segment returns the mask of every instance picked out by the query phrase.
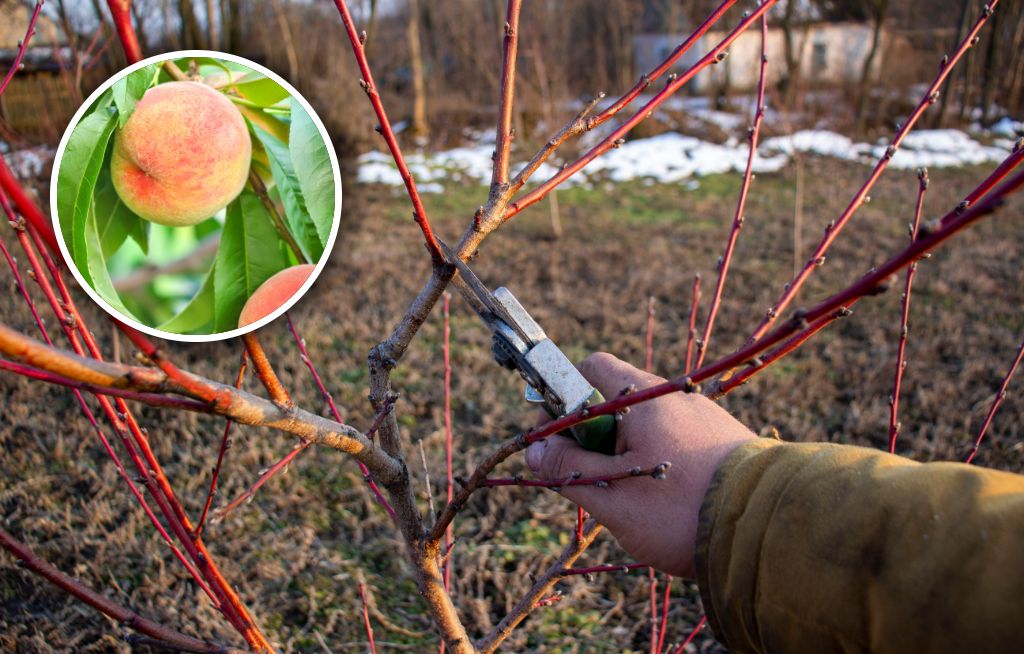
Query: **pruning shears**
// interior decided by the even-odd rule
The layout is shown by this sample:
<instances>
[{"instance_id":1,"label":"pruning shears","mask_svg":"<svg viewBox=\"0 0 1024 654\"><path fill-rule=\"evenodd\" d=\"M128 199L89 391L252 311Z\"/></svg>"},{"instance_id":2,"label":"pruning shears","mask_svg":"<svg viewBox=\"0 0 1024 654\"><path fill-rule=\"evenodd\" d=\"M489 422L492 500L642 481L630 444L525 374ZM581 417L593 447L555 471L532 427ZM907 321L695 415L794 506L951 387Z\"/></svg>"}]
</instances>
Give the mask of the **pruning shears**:
<instances>
[{"instance_id":1,"label":"pruning shears","mask_svg":"<svg viewBox=\"0 0 1024 654\"><path fill-rule=\"evenodd\" d=\"M604 401L602 394L590 385L565 355L507 288L499 287L492 293L464 261L439 241L445 256L458 272L452 283L492 333L492 353L499 366L518 371L526 383L525 398L527 402L541 404L553 419ZM566 430L565 435L572 436L585 449L606 454L615 454L616 422L612 415L594 416Z\"/></svg>"}]
</instances>

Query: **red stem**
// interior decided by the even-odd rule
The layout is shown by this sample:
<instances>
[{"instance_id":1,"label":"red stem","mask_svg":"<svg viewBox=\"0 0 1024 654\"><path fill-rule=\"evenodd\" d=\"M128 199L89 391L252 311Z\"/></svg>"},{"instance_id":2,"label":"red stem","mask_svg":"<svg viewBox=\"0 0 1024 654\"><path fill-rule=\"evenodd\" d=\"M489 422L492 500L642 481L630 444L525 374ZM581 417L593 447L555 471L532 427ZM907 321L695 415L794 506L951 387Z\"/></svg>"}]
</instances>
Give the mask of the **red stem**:
<instances>
[{"instance_id":1,"label":"red stem","mask_svg":"<svg viewBox=\"0 0 1024 654\"><path fill-rule=\"evenodd\" d=\"M480 483L480 487L496 487L511 486L549 488L560 488L574 486L605 486L612 482L630 478L649 476L659 480L664 478L667 471L672 465L668 462L663 462L655 466L643 469L638 467L619 473L608 475L589 477L583 477L575 473L566 479L556 480L532 480L519 478L487 479Z\"/></svg>"},{"instance_id":2,"label":"red stem","mask_svg":"<svg viewBox=\"0 0 1024 654\"><path fill-rule=\"evenodd\" d=\"M658 620L657 585L656 573L653 567L648 567L649 593L649 600L651 631L650 643L649 650L650 654L657 654L658 632L659 625Z\"/></svg>"},{"instance_id":3,"label":"red stem","mask_svg":"<svg viewBox=\"0 0 1024 654\"><path fill-rule=\"evenodd\" d=\"M933 229L860 280L808 309L801 311L790 321L764 336L761 340L748 344L734 353L696 370L691 375L677 378L589 407L585 411L576 411L542 425L520 436L521 443L525 446L598 415L611 415L627 407L675 392L695 392L698 384L750 361L758 355L802 330L805 324L812 323L865 296L878 292L886 279L983 217L995 212L1010 195L1019 191L1024 184L1024 173L1019 173L991 193L981 202L963 212L952 212Z\"/></svg>"},{"instance_id":4,"label":"red stem","mask_svg":"<svg viewBox=\"0 0 1024 654\"><path fill-rule=\"evenodd\" d=\"M896 443L901 427L898 417L899 401L903 375L905 367L905 352L909 328L909 319L910 301L914 278L917 268L917 262L913 262L907 269L905 285L902 301L900 330L897 353L893 390L890 403L889 437L888 448L890 453L895 453ZM913 222L910 227L910 235L911 241L915 240L918 234L925 196L929 185L927 169L920 169L919 174L919 187Z\"/></svg>"},{"instance_id":5,"label":"red stem","mask_svg":"<svg viewBox=\"0 0 1024 654\"><path fill-rule=\"evenodd\" d=\"M604 565L582 568L570 568L565 570L560 573L561 577L587 575L608 572L628 572L634 570L648 568L647 564L637 563L629 563L631 564L609 565Z\"/></svg>"},{"instance_id":6,"label":"red stem","mask_svg":"<svg viewBox=\"0 0 1024 654\"><path fill-rule=\"evenodd\" d=\"M263 471L255 482L240 495L228 504L216 511L218 521L224 519L228 514L253 497L257 491L279 472L283 470L303 451L312 444L308 441L304 441L296 446L277 462Z\"/></svg>"},{"instance_id":7,"label":"red stem","mask_svg":"<svg viewBox=\"0 0 1024 654\"><path fill-rule=\"evenodd\" d=\"M335 4L341 16L359 68L362 76L361 83L370 101L379 122L379 131L386 142L406 187L409 196L414 208L414 218L422 231L427 248L431 255L435 267L442 265L445 260L432 229L414 179L405 161L373 79L364 46L365 33L361 36L356 30L355 25L345 0L335 0Z\"/></svg>"},{"instance_id":8,"label":"red stem","mask_svg":"<svg viewBox=\"0 0 1024 654\"><path fill-rule=\"evenodd\" d=\"M749 142L748 157L730 233L726 247L718 266L718 275L715 289L705 322L702 336L698 344L695 366L699 368L703 363L709 344L714 324L720 305L725 284L737 241L745 219L744 213L749 192L753 178L753 167L756 156L760 132L765 112L766 73L768 60L766 51L767 35L767 19L762 15L761 24L761 42L758 90L753 122L748 134Z\"/></svg>"},{"instance_id":9,"label":"red stem","mask_svg":"<svg viewBox=\"0 0 1024 654\"><path fill-rule=\"evenodd\" d=\"M696 322L700 299L701 276L698 272L694 278L691 310L689 320L689 328L688 332L684 373L690 373L693 368L692 364L693 358L694 345L696 336Z\"/></svg>"},{"instance_id":10,"label":"red stem","mask_svg":"<svg viewBox=\"0 0 1024 654\"><path fill-rule=\"evenodd\" d=\"M5 192L19 212L44 238L48 247L55 253L59 253L60 251L52 225L49 220L32 200L21 186L6 163L4 157L0 156L0 188Z\"/></svg>"},{"instance_id":11,"label":"red stem","mask_svg":"<svg viewBox=\"0 0 1024 654\"><path fill-rule=\"evenodd\" d=\"M724 52L752 23L760 18L778 0L767 0L744 18L737 27L697 63L677 78L670 82L638 111L597 145L573 163L566 166L558 173L518 200L510 204L502 220L508 220L521 211L544 198L548 193L594 160L615 146L623 136L644 120L659 106L692 79L696 74L724 58Z\"/></svg>"},{"instance_id":12,"label":"red stem","mask_svg":"<svg viewBox=\"0 0 1024 654\"><path fill-rule=\"evenodd\" d=\"M655 297L649 297L647 309L647 318L645 334L645 372L651 372L653 367L653 336L655 317Z\"/></svg>"},{"instance_id":13,"label":"red stem","mask_svg":"<svg viewBox=\"0 0 1024 654\"><path fill-rule=\"evenodd\" d=\"M691 643L699 632L706 624L707 616L702 616L689 635L674 651L673 654L683 654L685 647Z\"/></svg>"},{"instance_id":14,"label":"red stem","mask_svg":"<svg viewBox=\"0 0 1024 654\"><path fill-rule=\"evenodd\" d=\"M131 0L108 0L108 6L128 63L132 64L142 60L143 56L131 19Z\"/></svg>"},{"instance_id":15,"label":"red stem","mask_svg":"<svg viewBox=\"0 0 1024 654\"><path fill-rule=\"evenodd\" d=\"M371 654L376 654L375 638L370 620L366 598L364 581L360 578L358 582L358 586L362 605L362 610L365 627L369 643Z\"/></svg>"},{"instance_id":16,"label":"red stem","mask_svg":"<svg viewBox=\"0 0 1024 654\"><path fill-rule=\"evenodd\" d=\"M733 6L737 0L726 0L709 15L707 19L655 69L649 73L642 75L636 85L605 110L590 120L590 130L598 126L612 117L638 97L651 83L666 72L687 52L698 42L700 38L718 22L728 9Z\"/></svg>"},{"instance_id":17,"label":"red stem","mask_svg":"<svg viewBox=\"0 0 1024 654\"><path fill-rule=\"evenodd\" d=\"M997 410L1007 395L1007 389L1011 379L1024 357L1024 343L1023 341L1012 364L1005 376L998 392L990 408L985 420L973 446L966 460L967 463L971 463L975 457L982 441L990 425Z\"/></svg>"},{"instance_id":18,"label":"red stem","mask_svg":"<svg viewBox=\"0 0 1024 654\"><path fill-rule=\"evenodd\" d=\"M17 540L5 530L0 529L0 545L23 563L26 568L50 582L65 592L115 620L122 625L171 645L183 651L210 654L220 654L237 653L237 650L227 648L190 637L151 621L128 609L111 601L104 596L64 573L37 556L24 544Z\"/></svg>"},{"instance_id":19,"label":"red stem","mask_svg":"<svg viewBox=\"0 0 1024 654\"><path fill-rule=\"evenodd\" d=\"M31 14L25 36L18 45L17 52L11 67L0 83L0 95L3 94L14 75L20 68L24 56L29 44L30 40L35 33L35 26L43 4L43 0L37 0L35 7Z\"/></svg>"},{"instance_id":20,"label":"red stem","mask_svg":"<svg viewBox=\"0 0 1024 654\"><path fill-rule=\"evenodd\" d=\"M230 435L235 422L227 418L218 454L217 461L212 472L210 487L194 532L197 539L201 534L216 494L218 481L226 453L231 445ZM240 389L247 369L247 354L243 351L240 364L235 383L235 387Z\"/></svg>"},{"instance_id":21,"label":"red stem","mask_svg":"<svg viewBox=\"0 0 1024 654\"><path fill-rule=\"evenodd\" d=\"M286 318L289 329L299 348L302 360L309 370L322 396L327 402L332 415L339 424L345 424L331 394L325 386L310 356L304 339L299 334L290 316L286 313ZM394 509L378 487L368 469L362 462L357 460L357 464L363 477L374 496L375 500L388 514L393 521L397 518Z\"/></svg>"},{"instance_id":22,"label":"red stem","mask_svg":"<svg viewBox=\"0 0 1024 654\"><path fill-rule=\"evenodd\" d=\"M496 141L495 156L492 177L492 190L499 192L509 181L509 166L512 142L514 137L512 129L512 117L515 88L516 62L518 43L519 22L522 0L508 0L504 33L499 116L496 131Z\"/></svg>"},{"instance_id":23,"label":"red stem","mask_svg":"<svg viewBox=\"0 0 1024 654\"><path fill-rule=\"evenodd\" d=\"M667 624L669 611L671 588L673 577L666 574L664 591L662 601L662 614L658 642L656 650L657 654L661 654L664 650L664 646L667 630Z\"/></svg>"},{"instance_id":24,"label":"red stem","mask_svg":"<svg viewBox=\"0 0 1024 654\"><path fill-rule=\"evenodd\" d=\"M883 156L878 161L871 173L842 214L827 228L824 237L799 273L786 286L784 291L749 338L748 343L763 337L773 325L778 317L790 304L815 268L824 264L826 253L838 235L857 211L867 200L869 192L885 170L901 144L928 107L937 101L940 88L956 64L973 45L975 38L990 16L991 11L984 11L952 57L944 59L937 76L907 121L897 132ZM1000 0L994 0L986 6L994 10Z\"/></svg>"}]
</instances>

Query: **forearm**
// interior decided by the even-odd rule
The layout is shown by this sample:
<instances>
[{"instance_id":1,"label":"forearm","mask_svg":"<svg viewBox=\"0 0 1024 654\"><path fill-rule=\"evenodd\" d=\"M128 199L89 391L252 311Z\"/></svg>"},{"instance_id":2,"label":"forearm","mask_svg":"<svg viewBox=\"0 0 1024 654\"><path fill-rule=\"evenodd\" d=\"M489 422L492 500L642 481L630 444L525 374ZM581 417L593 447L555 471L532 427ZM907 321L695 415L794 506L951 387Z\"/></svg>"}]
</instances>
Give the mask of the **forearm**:
<instances>
[{"instance_id":1,"label":"forearm","mask_svg":"<svg viewBox=\"0 0 1024 654\"><path fill-rule=\"evenodd\" d=\"M921 464L872 450L827 444L790 444L761 440L739 447L721 467L705 497L698 534L697 571L706 612L718 637L734 652L963 651L1024 651L1024 631L1018 626L1024 582L1024 477L956 464Z\"/></svg>"}]
</instances>

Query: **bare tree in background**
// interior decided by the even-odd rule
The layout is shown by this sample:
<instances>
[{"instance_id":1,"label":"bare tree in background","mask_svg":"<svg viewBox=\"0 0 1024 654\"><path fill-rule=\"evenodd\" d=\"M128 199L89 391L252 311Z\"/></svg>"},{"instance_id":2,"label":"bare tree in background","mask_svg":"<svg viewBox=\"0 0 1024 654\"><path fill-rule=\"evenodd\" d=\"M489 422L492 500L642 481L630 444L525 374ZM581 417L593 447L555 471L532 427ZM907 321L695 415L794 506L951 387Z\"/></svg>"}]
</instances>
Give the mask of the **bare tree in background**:
<instances>
[{"instance_id":1,"label":"bare tree in background","mask_svg":"<svg viewBox=\"0 0 1024 654\"><path fill-rule=\"evenodd\" d=\"M865 131L867 124L867 112L871 92L875 64L881 49L884 22L890 4L889 0L861 0L864 11L870 18L872 22L872 39L868 54L863 63L858 90L858 101L856 109L857 125L856 129L857 133L862 135Z\"/></svg>"}]
</instances>

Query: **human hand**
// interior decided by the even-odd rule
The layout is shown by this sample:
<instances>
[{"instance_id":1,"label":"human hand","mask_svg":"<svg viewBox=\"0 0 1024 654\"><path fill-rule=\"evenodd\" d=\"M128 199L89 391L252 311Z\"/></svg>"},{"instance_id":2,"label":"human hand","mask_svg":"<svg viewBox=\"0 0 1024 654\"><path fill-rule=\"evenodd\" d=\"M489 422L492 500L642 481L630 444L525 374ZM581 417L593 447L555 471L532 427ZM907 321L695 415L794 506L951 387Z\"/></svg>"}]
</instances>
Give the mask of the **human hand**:
<instances>
[{"instance_id":1,"label":"human hand","mask_svg":"<svg viewBox=\"0 0 1024 654\"><path fill-rule=\"evenodd\" d=\"M607 487L589 486L563 486L559 493L581 506L612 533L624 549L639 560L674 576L695 577L694 557L699 510L714 473L731 451L757 436L718 405L698 394L675 393L633 406L618 425L616 455L610 456L584 450L572 439L556 435L531 445L525 454L529 467L544 479L567 479L576 471L586 478L613 475L635 468L650 468L662 462L672 463L665 479L657 482L643 476L610 482ZM588 381L610 399L632 384L639 390L662 383L664 379L642 371L606 353L594 353L578 366Z\"/></svg>"}]
</instances>

